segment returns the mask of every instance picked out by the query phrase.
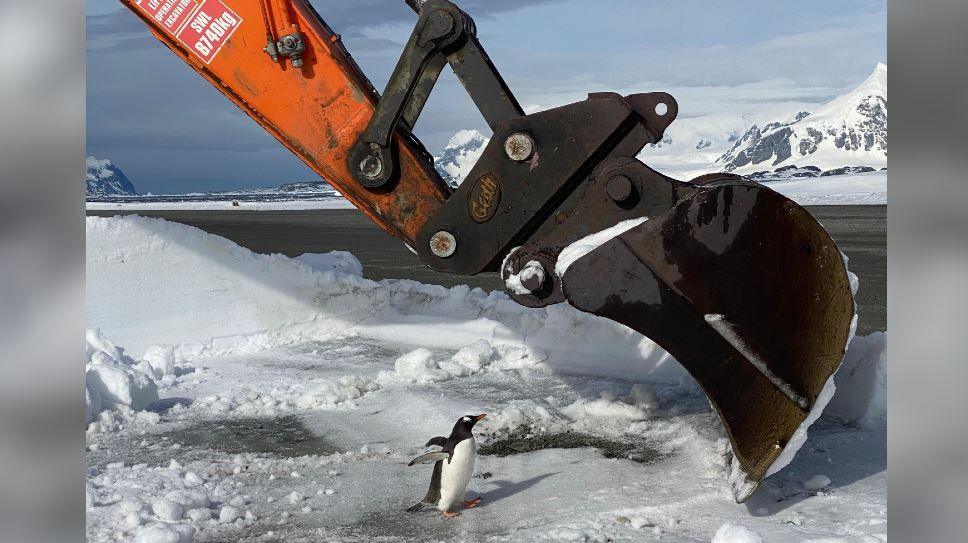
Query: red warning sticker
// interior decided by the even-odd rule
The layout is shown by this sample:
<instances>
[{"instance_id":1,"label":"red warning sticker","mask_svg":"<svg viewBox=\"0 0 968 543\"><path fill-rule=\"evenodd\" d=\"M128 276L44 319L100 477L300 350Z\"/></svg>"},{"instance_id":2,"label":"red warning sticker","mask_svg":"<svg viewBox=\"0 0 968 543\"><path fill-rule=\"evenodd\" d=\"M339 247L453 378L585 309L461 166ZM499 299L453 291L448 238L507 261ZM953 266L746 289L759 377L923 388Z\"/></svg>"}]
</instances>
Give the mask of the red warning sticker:
<instances>
[{"instance_id":1,"label":"red warning sticker","mask_svg":"<svg viewBox=\"0 0 968 543\"><path fill-rule=\"evenodd\" d=\"M243 19L220 0L138 0L138 5L153 19L207 64L211 62L241 23Z\"/></svg>"}]
</instances>

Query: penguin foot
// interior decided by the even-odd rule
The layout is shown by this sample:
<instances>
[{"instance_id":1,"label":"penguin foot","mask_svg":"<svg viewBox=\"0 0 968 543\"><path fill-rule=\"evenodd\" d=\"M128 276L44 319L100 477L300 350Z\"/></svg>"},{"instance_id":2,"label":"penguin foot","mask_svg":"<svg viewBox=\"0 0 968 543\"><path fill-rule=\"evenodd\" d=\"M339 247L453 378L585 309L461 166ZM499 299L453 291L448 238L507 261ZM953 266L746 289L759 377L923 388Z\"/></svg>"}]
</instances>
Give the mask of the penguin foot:
<instances>
[{"instance_id":1,"label":"penguin foot","mask_svg":"<svg viewBox=\"0 0 968 543\"><path fill-rule=\"evenodd\" d=\"M460 514L459 512L443 511L443 516L450 518L458 517Z\"/></svg>"},{"instance_id":2,"label":"penguin foot","mask_svg":"<svg viewBox=\"0 0 968 543\"><path fill-rule=\"evenodd\" d=\"M482 497L478 497L471 500L464 500L464 504L467 508L471 508L475 507L482 501Z\"/></svg>"}]
</instances>

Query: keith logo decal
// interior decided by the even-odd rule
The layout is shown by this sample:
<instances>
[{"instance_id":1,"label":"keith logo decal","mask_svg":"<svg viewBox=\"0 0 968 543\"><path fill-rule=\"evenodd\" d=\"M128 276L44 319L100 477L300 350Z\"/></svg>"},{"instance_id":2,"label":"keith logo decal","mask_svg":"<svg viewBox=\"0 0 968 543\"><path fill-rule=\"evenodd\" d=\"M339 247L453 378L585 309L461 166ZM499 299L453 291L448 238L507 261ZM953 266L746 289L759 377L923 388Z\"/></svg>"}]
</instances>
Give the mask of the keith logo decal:
<instances>
[{"instance_id":1,"label":"keith logo decal","mask_svg":"<svg viewBox=\"0 0 968 543\"><path fill-rule=\"evenodd\" d=\"M220 0L137 0L139 7L160 26L184 45L208 65L242 22L242 18Z\"/></svg>"}]
</instances>

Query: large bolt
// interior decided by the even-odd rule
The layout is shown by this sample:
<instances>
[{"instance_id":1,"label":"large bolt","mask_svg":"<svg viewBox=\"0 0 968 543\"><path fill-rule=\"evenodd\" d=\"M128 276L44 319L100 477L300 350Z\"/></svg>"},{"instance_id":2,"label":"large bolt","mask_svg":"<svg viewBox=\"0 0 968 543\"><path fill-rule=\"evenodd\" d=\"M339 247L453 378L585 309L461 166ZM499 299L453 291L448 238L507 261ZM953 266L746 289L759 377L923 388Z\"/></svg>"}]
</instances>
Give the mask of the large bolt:
<instances>
[{"instance_id":1,"label":"large bolt","mask_svg":"<svg viewBox=\"0 0 968 543\"><path fill-rule=\"evenodd\" d=\"M540 262L533 260L526 264L519 274L519 276L522 286L532 292L538 291L544 286L547 276L546 271Z\"/></svg>"},{"instance_id":2,"label":"large bolt","mask_svg":"<svg viewBox=\"0 0 968 543\"><path fill-rule=\"evenodd\" d=\"M618 175L609 179L606 186L606 192L613 201L620 204L628 201L633 195L634 188L630 180L626 177L622 175Z\"/></svg>"},{"instance_id":3,"label":"large bolt","mask_svg":"<svg viewBox=\"0 0 968 543\"><path fill-rule=\"evenodd\" d=\"M381 159L378 155L372 154L368 154L360 161L359 168L363 176L369 179L375 179L379 178L383 171L383 164Z\"/></svg>"},{"instance_id":4,"label":"large bolt","mask_svg":"<svg viewBox=\"0 0 968 543\"><path fill-rule=\"evenodd\" d=\"M519 132L513 134L506 139L505 144L505 150L508 157L512 160L518 162L522 162L531 158L534 153L535 148L535 144L532 138L527 134Z\"/></svg>"},{"instance_id":5,"label":"large bolt","mask_svg":"<svg viewBox=\"0 0 968 543\"><path fill-rule=\"evenodd\" d=\"M430 241L430 248L434 255L441 258L447 258L451 256L456 252L457 246L456 238L450 233L446 231L439 231L433 235Z\"/></svg>"}]
</instances>

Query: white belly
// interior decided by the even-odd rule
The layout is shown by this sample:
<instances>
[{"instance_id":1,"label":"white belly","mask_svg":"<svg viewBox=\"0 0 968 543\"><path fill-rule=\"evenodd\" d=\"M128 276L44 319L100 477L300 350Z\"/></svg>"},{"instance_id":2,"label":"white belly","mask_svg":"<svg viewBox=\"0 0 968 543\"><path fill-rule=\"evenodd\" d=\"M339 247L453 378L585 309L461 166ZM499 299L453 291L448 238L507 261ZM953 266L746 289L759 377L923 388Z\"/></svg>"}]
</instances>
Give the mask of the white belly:
<instances>
[{"instance_id":1,"label":"white belly","mask_svg":"<svg viewBox=\"0 0 968 543\"><path fill-rule=\"evenodd\" d=\"M456 447L450 462L442 460L440 499L436 507L442 511L451 510L464 499L465 491L473 472L476 455L476 443L472 437L461 441Z\"/></svg>"}]
</instances>

